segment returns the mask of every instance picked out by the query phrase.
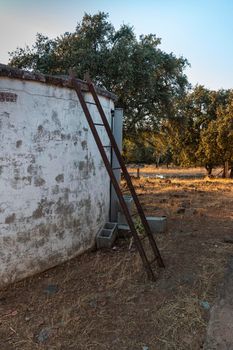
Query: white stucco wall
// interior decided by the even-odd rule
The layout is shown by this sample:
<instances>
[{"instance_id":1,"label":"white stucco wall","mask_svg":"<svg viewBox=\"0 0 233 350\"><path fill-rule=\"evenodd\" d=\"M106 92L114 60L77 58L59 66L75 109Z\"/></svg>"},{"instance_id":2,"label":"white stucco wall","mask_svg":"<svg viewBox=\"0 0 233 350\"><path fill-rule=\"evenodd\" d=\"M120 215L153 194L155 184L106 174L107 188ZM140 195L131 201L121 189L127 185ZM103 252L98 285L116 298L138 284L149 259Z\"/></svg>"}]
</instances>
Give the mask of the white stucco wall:
<instances>
[{"instance_id":1,"label":"white stucco wall","mask_svg":"<svg viewBox=\"0 0 233 350\"><path fill-rule=\"evenodd\" d=\"M6 284L51 267L73 257L93 245L97 231L108 220L109 208L109 179L75 92L71 89L49 85L34 81L26 81L10 78L0 77L0 92L11 92L17 95L16 102L0 101L0 285ZM109 98L99 96L109 121L111 116L110 112L114 107L113 102ZM104 145L109 144L109 140L101 127L99 129ZM101 122L95 107L90 104L90 108L95 117L95 122ZM91 102L91 96L86 93L84 98Z\"/></svg>"}]
</instances>

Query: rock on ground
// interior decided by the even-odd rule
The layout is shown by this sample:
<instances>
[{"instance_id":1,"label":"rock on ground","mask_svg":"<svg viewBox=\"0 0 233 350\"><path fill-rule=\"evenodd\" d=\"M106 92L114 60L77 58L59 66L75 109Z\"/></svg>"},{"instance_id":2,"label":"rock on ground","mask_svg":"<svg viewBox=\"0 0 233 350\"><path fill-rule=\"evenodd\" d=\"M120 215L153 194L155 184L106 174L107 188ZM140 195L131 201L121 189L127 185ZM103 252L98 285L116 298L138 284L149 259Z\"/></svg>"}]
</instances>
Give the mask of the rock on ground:
<instances>
[{"instance_id":1,"label":"rock on ground","mask_svg":"<svg viewBox=\"0 0 233 350\"><path fill-rule=\"evenodd\" d=\"M233 256L230 261L229 265L222 284L220 287L219 294L218 298L215 304L212 308L210 314L210 318L207 330L207 336L206 341L204 345L204 350L233 350Z\"/></svg>"}]
</instances>

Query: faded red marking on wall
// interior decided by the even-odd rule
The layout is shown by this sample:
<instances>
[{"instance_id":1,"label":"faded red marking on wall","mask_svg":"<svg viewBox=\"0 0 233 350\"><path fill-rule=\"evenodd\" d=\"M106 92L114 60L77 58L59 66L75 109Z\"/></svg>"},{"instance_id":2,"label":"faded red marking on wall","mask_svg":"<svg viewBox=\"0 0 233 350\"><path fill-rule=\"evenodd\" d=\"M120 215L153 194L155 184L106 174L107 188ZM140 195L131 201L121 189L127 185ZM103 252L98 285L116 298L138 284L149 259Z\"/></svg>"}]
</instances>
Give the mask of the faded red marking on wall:
<instances>
[{"instance_id":1,"label":"faded red marking on wall","mask_svg":"<svg viewBox=\"0 0 233 350\"><path fill-rule=\"evenodd\" d=\"M16 102L17 100L17 95L13 93L7 92L1 92L0 90L0 102Z\"/></svg>"}]
</instances>

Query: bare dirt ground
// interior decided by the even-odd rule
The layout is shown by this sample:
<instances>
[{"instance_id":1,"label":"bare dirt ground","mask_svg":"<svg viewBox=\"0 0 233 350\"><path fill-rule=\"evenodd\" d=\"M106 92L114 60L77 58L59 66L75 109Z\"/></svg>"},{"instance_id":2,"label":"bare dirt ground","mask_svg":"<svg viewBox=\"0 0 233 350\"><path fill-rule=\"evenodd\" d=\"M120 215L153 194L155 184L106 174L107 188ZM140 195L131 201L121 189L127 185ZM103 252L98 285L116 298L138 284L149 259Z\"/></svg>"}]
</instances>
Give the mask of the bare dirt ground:
<instances>
[{"instance_id":1,"label":"bare dirt ground","mask_svg":"<svg viewBox=\"0 0 233 350\"><path fill-rule=\"evenodd\" d=\"M8 287L0 292L0 350L35 350L39 349L79 350L157 350L161 349L194 350L202 348L205 337L210 308L216 299L218 285L222 279L228 259L233 253L233 244L229 243L233 237L233 181L216 179L206 180L178 180L141 179L133 181L147 215L166 215L168 219L168 229L166 233L157 235L157 242L166 265L164 270L155 266L158 276L156 283L148 281L135 248L129 249L129 239L119 239L114 249L89 252L62 265Z\"/></svg>"}]
</instances>

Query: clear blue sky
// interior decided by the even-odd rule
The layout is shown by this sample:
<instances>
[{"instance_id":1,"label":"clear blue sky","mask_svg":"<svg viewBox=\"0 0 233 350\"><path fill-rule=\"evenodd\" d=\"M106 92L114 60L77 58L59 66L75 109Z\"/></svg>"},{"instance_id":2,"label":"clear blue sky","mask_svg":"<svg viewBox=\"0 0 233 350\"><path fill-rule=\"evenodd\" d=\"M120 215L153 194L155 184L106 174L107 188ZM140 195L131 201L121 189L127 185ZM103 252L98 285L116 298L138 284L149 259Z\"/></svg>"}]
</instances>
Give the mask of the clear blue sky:
<instances>
[{"instance_id":1,"label":"clear blue sky","mask_svg":"<svg viewBox=\"0 0 233 350\"><path fill-rule=\"evenodd\" d=\"M233 88L233 0L110 0L0 0L0 63L8 63L8 51L13 51L17 46L24 47L26 43L30 45L34 42L36 33L40 32L53 38L67 31L73 31L78 21L82 19L84 12L93 14L99 11L108 12L110 20L117 29L123 23L132 25L137 35L153 33L162 39L161 48L167 52L172 52L178 56L182 55L190 61L191 67L186 72L190 81L193 85L197 83L202 84L211 89L228 88Z\"/></svg>"}]
</instances>

